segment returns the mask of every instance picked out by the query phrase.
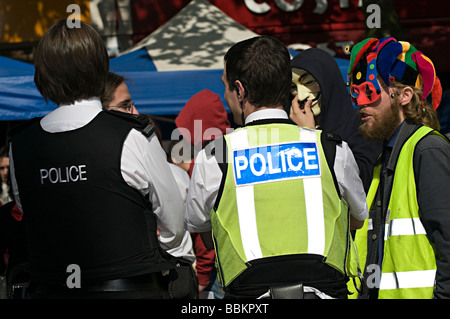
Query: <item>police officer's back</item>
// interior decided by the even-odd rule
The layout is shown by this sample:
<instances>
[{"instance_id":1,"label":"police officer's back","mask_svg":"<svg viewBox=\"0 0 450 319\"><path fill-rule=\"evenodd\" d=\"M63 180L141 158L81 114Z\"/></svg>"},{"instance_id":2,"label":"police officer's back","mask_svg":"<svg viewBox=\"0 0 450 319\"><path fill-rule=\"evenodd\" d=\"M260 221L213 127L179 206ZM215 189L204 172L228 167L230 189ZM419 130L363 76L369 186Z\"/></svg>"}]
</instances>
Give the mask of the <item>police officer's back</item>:
<instances>
[{"instance_id":1,"label":"police officer's back","mask_svg":"<svg viewBox=\"0 0 450 319\"><path fill-rule=\"evenodd\" d=\"M35 55L35 83L44 98L56 103L58 108L43 118L34 119L13 130L11 146L11 171L15 198L25 217L27 229L31 281L29 291L33 298L169 298L168 277L162 275L176 266L172 258L160 247L156 234L156 218L160 226L161 236L165 238L166 249L179 245L183 234L182 199L175 194L169 201L168 194L176 185L151 125L139 118L103 111L100 100L109 68L109 60L103 41L90 25L81 22L79 27L70 28L64 19L54 24L40 40Z\"/></svg>"},{"instance_id":2,"label":"police officer's back","mask_svg":"<svg viewBox=\"0 0 450 319\"><path fill-rule=\"evenodd\" d=\"M307 297L324 297L347 298L346 282L349 277L358 275L355 267L350 267L350 220L362 221L368 216L365 195L354 158L347 144L337 138L333 146L336 160L328 160L323 150L327 140L324 132L299 127L291 122L283 107L289 100L291 81L290 57L285 45L269 37L257 37L237 43L225 54L225 65L222 78L225 88L225 98L234 116L234 121L245 126L213 142L197 156L185 209L185 217L188 230L201 233L206 246L216 248L216 265L221 283L225 288L225 298L256 298L269 292L284 291L303 285L302 293ZM334 174L336 169L340 169L342 174Z\"/></svg>"}]
</instances>

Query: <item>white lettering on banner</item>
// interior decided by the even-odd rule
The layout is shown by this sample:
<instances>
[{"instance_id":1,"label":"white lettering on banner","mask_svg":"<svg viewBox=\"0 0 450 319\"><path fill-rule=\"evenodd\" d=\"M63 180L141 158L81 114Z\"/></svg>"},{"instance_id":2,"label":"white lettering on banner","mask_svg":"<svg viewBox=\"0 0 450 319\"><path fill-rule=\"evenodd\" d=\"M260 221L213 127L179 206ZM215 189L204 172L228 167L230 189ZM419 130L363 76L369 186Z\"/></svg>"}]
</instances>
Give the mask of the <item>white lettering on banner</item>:
<instances>
[{"instance_id":1,"label":"white lettering on banner","mask_svg":"<svg viewBox=\"0 0 450 319\"><path fill-rule=\"evenodd\" d=\"M246 0L244 1L247 8L252 12L257 14L261 14L269 12L271 9L269 5L266 2L260 3L255 2L255 0Z\"/></svg>"},{"instance_id":2,"label":"white lettering on banner","mask_svg":"<svg viewBox=\"0 0 450 319\"><path fill-rule=\"evenodd\" d=\"M302 6L305 0L274 0L276 7L283 11L288 12L293 12L299 10ZM255 0L244 0L246 7L252 12L256 14L264 14L270 12L271 8L267 1L262 2L258 2ZM328 7L328 0L315 0L316 5L312 13L319 14L324 14ZM349 8L349 0L339 0L339 8ZM358 7L362 7L362 0L358 0Z\"/></svg>"},{"instance_id":3,"label":"white lettering on banner","mask_svg":"<svg viewBox=\"0 0 450 319\"><path fill-rule=\"evenodd\" d=\"M67 183L74 182L87 181L87 165L71 165L73 166L58 167L54 167L47 169L43 168L39 170L40 172L40 181L42 185L47 184Z\"/></svg>"},{"instance_id":4,"label":"white lettering on banner","mask_svg":"<svg viewBox=\"0 0 450 319\"><path fill-rule=\"evenodd\" d=\"M299 9L303 4L304 0L293 0L289 2L288 2L285 0L275 0L275 3L277 7L284 11L289 12L295 11ZM323 0L316 0L316 3L325 1Z\"/></svg>"},{"instance_id":5,"label":"white lettering on banner","mask_svg":"<svg viewBox=\"0 0 450 319\"><path fill-rule=\"evenodd\" d=\"M348 46L351 46L355 43L352 41L338 41L334 42L325 42L317 43L317 47L326 51L335 57L336 52L333 47L341 48L345 55L351 54L344 49ZM253 14L264 14L269 13L272 9L268 1L244 0L246 6ZM282 11L292 13L301 9L304 0L274 0L275 6ZM375 5L369 5L366 11L373 13L367 18L366 23L369 28L380 28L380 13L379 6ZM326 11L328 7L328 0L315 0L316 4L313 13L320 15L323 15ZM312 46L302 43L290 43L287 47L296 50L304 50ZM339 9L346 9L350 10L349 0L339 0ZM357 8L362 8L362 0L358 0Z\"/></svg>"},{"instance_id":6,"label":"white lettering on banner","mask_svg":"<svg viewBox=\"0 0 450 319\"><path fill-rule=\"evenodd\" d=\"M236 186L240 186L288 179L295 179L320 176L320 168L318 148L316 143L312 142L297 142L293 143L275 144L266 146L262 146L237 150L233 150L233 167Z\"/></svg>"}]
</instances>

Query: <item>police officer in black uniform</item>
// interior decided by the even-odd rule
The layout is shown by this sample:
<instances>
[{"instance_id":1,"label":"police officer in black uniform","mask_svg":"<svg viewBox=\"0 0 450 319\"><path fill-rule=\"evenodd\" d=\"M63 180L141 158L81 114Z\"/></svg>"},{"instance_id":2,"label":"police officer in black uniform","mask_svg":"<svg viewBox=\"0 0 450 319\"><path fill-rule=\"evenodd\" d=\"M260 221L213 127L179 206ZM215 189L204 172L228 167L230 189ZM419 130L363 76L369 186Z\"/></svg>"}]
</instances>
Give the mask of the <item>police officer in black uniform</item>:
<instances>
[{"instance_id":1,"label":"police officer in black uniform","mask_svg":"<svg viewBox=\"0 0 450 319\"><path fill-rule=\"evenodd\" d=\"M169 214L170 224L160 226L161 233L169 231L167 247L179 245L183 234L182 198L172 194L170 203L161 203L165 197L158 195L159 201L152 206L152 200L159 189L177 189L161 147L155 149L156 138L153 127L144 118L112 111L102 111L100 99L102 95L109 66L109 60L103 41L90 25L81 21L80 26L70 27L64 19L53 25L40 40L35 55L35 83L44 98L54 101L59 107L45 117L31 120L13 130L11 144L11 171L15 198L23 211L28 240L30 272L29 294L33 298L169 298L174 295L169 291L170 270L176 268L176 261L159 244L157 236L157 214ZM145 167L145 156L153 156L154 167ZM167 174L165 183L151 179ZM159 175L152 175L147 172L152 169L157 170ZM144 149L148 153L144 156L140 152Z\"/></svg>"}]
</instances>

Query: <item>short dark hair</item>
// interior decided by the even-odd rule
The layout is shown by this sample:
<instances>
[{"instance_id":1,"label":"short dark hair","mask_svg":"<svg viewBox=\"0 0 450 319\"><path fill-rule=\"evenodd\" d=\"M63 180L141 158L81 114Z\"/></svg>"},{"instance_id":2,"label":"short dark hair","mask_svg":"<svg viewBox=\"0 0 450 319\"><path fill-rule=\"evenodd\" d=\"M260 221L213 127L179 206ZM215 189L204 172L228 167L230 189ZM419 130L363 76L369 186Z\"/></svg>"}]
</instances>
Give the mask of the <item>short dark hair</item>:
<instances>
[{"instance_id":1,"label":"short dark hair","mask_svg":"<svg viewBox=\"0 0 450 319\"><path fill-rule=\"evenodd\" d=\"M9 158L9 144L5 144L4 146L0 148L0 158L7 157Z\"/></svg>"},{"instance_id":2,"label":"short dark hair","mask_svg":"<svg viewBox=\"0 0 450 319\"><path fill-rule=\"evenodd\" d=\"M257 36L237 43L230 48L224 57L226 70L227 82L231 89L235 86L235 81L238 80L242 83L248 95L249 102L255 106L260 107L264 106L269 107L283 105L289 102L292 77L291 72L290 55L286 46L278 40L268 36Z\"/></svg>"},{"instance_id":3,"label":"short dark hair","mask_svg":"<svg viewBox=\"0 0 450 319\"><path fill-rule=\"evenodd\" d=\"M114 95L115 91L119 85L125 82L125 78L122 76L112 72L108 72L106 80L104 93L101 99L102 105L104 107L108 107L110 103L114 100Z\"/></svg>"},{"instance_id":4,"label":"short dark hair","mask_svg":"<svg viewBox=\"0 0 450 319\"><path fill-rule=\"evenodd\" d=\"M50 100L57 104L72 104L78 100L103 96L107 72L109 71L109 59L106 48L102 39L96 31L87 23L80 21L80 27L69 27L64 19L57 22L50 27L39 41L34 58L35 72L34 79L36 86L46 101Z\"/></svg>"}]
</instances>

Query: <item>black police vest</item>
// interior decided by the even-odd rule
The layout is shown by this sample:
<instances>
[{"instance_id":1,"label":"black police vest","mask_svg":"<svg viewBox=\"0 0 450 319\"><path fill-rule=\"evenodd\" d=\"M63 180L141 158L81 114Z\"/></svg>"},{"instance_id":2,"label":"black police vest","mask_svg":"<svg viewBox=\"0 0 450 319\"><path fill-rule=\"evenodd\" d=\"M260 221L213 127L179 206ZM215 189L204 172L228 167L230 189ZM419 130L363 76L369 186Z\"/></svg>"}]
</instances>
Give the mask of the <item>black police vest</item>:
<instances>
[{"instance_id":1,"label":"black police vest","mask_svg":"<svg viewBox=\"0 0 450 319\"><path fill-rule=\"evenodd\" d=\"M151 205L139 191L129 186L123 179L120 168L123 144L131 129L135 128L148 133L148 126L144 125L135 118L102 111L88 125L75 130L57 133L50 133L43 130L37 118L12 136L12 147L16 179L27 227L31 277L37 282L49 284L65 284L69 274L69 265L78 265L82 282L116 279L139 275L173 268L173 264L167 260L171 257L160 248L156 234L156 218L151 209Z\"/></svg>"}]
</instances>

